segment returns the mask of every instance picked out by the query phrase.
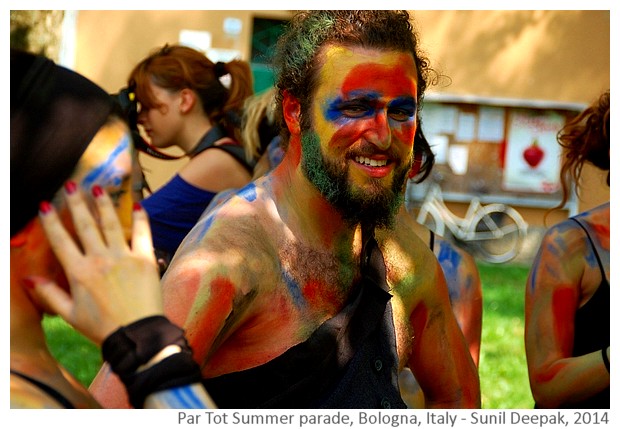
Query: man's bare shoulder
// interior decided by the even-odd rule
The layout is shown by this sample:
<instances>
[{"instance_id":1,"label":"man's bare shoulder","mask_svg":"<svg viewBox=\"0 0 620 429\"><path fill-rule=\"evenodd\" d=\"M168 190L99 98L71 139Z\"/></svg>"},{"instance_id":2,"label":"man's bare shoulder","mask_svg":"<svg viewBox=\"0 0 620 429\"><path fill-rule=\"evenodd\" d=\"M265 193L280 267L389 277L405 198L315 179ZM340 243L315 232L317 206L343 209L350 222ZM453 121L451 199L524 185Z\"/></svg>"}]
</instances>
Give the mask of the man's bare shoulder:
<instances>
[{"instance_id":1,"label":"man's bare shoulder","mask_svg":"<svg viewBox=\"0 0 620 429\"><path fill-rule=\"evenodd\" d=\"M263 271L276 265L278 242L279 219L272 198L265 188L251 184L236 192L203 216L190 232L180 246L169 268L171 272L186 272L190 268L203 279L209 277L208 273L228 272L232 280L238 280L236 273L240 276L251 276L255 270Z\"/></svg>"},{"instance_id":2,"label":"man's bare shoulder","mask_svg":"<svg viewBox=\"0 0 620 429\"><path fill-rule=\"evenodd\" d=\"M264 187L252 183L230 195L226 199L203 216L188 235L187 244L199 242L201 246L208 242L212 245L218 243L227 243L231 245L239 244L245 247L257 240L264 241L268 232L273 230L278 222L277 210L269 192L266 192Z\"/></svg>"}]
</instances>

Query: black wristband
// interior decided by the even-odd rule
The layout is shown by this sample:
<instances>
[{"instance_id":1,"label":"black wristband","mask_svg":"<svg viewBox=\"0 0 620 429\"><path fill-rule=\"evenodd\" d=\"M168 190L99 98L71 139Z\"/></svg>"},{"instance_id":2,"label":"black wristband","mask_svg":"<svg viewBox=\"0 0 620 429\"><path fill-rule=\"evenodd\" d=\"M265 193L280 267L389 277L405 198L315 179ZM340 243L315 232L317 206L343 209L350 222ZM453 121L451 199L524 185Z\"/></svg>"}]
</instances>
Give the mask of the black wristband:
<instances>
[{"instance_id":1,"label":"black wristband","mask_svg":"<svg viewBox=\"0 0 620 429\"><path fill-rule=\"evenodd\" d=\"M102 351L103 359L111 365L112 370L121 377L132 374L142 365L146 364L153 357L168 345L178 345L183 349L189 350L189 347L183 335L183 330L172 323L164 316L152 316L137 321L119 329L107 337L102 345Z\"/></svg>"},{"instance_id":2,"label":"black wristband","mask_svg":"<svg viewBox=\"0 0 620 429\"><path fill-rule=\"evenodd\" d=\"M195 383L200 383L202 378L199 366L194 360L190 351L186 350L179 353L174 354L143 371L122 377L124 383L128 393L130 402L134 408L143 408L146 397L155 392L181 386L189 385Z\"/></svg>"},{"instance_id":3,"label":"black wristband","mask_svg":"<svg viewBox=\"0 0 620 429\"><path fill-rule=\"evenodd\" d=\"M606 368L608 373L610 373L610 362L607 356L607 352L606 352L608 347L605 347L601 349L603 362Z\"/></svg>"}]
</instances>

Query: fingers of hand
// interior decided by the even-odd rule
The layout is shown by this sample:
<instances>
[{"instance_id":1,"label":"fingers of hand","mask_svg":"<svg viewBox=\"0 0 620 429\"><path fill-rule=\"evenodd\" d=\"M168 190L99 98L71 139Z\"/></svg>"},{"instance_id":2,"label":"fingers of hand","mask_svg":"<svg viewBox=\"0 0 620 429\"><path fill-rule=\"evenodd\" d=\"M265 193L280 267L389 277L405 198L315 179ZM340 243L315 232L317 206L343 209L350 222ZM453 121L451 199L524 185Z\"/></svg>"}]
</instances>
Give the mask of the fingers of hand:
<instances>
[{"instance_id":1,"label":"fingers of hand","mask_svg":"<svg viewBox=\"0 0 620 429\"><path fill-rule=\"evenodd\" d=\"M67 186L66 198L76 231L83 247L87 253L93 252L99 254L104 253L106 246L98 225L94 218L82 192L76 188L74 183L73 187Z\"/></svg>"},{"instance_id":2,"label":"fingers of hand","mask_svg":"<svg viewBox=\"0 0 620 429\"><path fill-rule=\"evenodd\" d=\"M139 255L152 262L155 267L156 265L156 261L153 249L152 238L148 216L145 210L138 204L134 206L133 217L132 242L132 249L135 254Z\"/></svg>"},{"instance_id":3,"label":"fingers of hand","mask_svg":"<svg viewBox=\"0 0 620 429\"><path fill-rule=\"evenodd\" d=\"M128 246L124 236L124 232L113 203L107 192L106 192L100 187L97 186L93 188L93 193L96 205L99 212L101 229L106 242L111 249L118 251L128 250Z\"/></svg>"},{"instance_id":4,"label":"fingers of hand","mask_svg":"<svg viewBox=\"0 0 620 429\"><path fill-rule=\"evenodd\" d=\"M30 293L42 307L52 314L56 313L68 322L73 323L71 319L73 307L73 300L69 294L55 283L47 279L36 276L31 276L27 278L29 286Z\"/></svg>"},{"instance_id":5,"label":"fingers of hand","mask_svg":"<svg viewBox=\"0 0 620 429\"><path fill-rule=\"evenodd\" d=\"M40 220L49 242L56 256L66 269L72 263L79 261L82 256L81 251L65 228L57 213L49 203L44 203L45 210L40 211Z\"/></svg>"}]
</instances>

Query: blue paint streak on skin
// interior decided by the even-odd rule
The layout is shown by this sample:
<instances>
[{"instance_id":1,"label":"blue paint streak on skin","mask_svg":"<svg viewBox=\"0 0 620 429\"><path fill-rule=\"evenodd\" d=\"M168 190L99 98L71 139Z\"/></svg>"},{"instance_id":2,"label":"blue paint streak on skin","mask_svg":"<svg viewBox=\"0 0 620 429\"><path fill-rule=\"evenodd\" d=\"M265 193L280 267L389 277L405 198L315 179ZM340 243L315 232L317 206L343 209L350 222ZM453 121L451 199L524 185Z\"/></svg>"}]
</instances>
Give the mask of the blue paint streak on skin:
<instances>
[{"instance_id":1,"label":"blue paint streak on skin","mask_svg":"<svg viewBox=\"0 0 620 429\"><path fill-rule=\"evenodd\" d=\"M344 122L373 117L382 107L379 102L380 98L380 94L373 92L356 91L349 93L346 99L340 96L329 101L324 109L323 113L326 120L332 122ZM415 120L416 110L416 100L412 97L407 96L392 100L387 106L388 111L392 109L404 110L410 112L409 122ZM344 111L353 107L360 109L358 116L352 117L347 115ZM405 121L394 121L400 124Z\"/></svg>"},{"instance_id":2,"label":"blue paint streak on skin","mask_svg":"<svg viewBox=\"0 0 620 429\"><path fill-rule=\"evenodd\" d=\"M118 146L117 146L104 163L99 166L86 175L82 182L82 187L89 189L96 184L111 186L120 186L123 178L118 169L113 166L114 163L120 155L129 149L129 135L124 135Z\"/></svg>"},{"instance_id":3,"label":"blue paint streak on skin","mask_svg":"<svg viewBox=\"0 0 620 429\"><path fill-rule=\"evenodd\" d=\"M289 273L283 270L282 272L282 276L289 291L293 300L293 303L299 308L301 308L305 301L304 297L299 286L295 281L289 274Z\"/></svg>"},{"instance_id":4,"label":"blue paint streak on skin","mask_svg":"<svg viewBox=\"0 0 620 429\"><path fill-rule=\"evenodd\" d=\"M199 240L204 237L211 227L217 214L226 203L233 197L238 196L249 202L255 201L257 197L256 187L254 183L250 183L237 191L233 189L217 194L216 198L220 201L215 206L211 208L211 204L207 209L208 213L202 215L200 219L191 233ZM216 202L214 198L212 204Z\"/></svg>"},{"instance_id":5,"label":"blue paint streak on skin","mask_svg":"<svg viewBox=\"0 0 620 429\"><path fill-rule=\"evenodd\" d=\"M450 244L446 242L440 242L440 249L438 257L438 260L444 272L446 278L451 299L460 297L461 292L458 285L459 283L459 276L458 271L461 260L460 254L452 248Z\"/></svg>"},{"instance_id":6,"label":"blue paint streak on skin","mask_svg":"<svg viewBox=\"0 0 620 429\"><path fill-rule=\"evenodd\" d=\"M590 268L594 267L598 267L598 262L592 248L592 246L588 241L587 247L587 251L585 255L585 260L587 264Z\"/></svg>"},{"instance_id":7,"label":"blue paint streak on skin","mask_svg":"<svg viewBox=\"0 0 620 429\"><path fill-rule=\"evenodd\" d=\"M257 196L256 186L254 182L250 182L249 184L240 189L237 195L243 198L248 202L252 202L256 200Z\"/></svg>"},{"instance_id":8,"label":"blue paint streak on skin","mask_svg":"<svg viewBox=\"0 0 620 429\"><path fill-rule=\"evenodd\" d=\"M199 220L197 224L192 229L188 235L190 234L200 240L204 237L211 227L216 216L219 211L220 207L218 206L213 210L205 217Z\"/></svg>"},{"instance_id":9,"label":"blue paint streak on skin","mask_svg":"<svg viewBox=\"0 0 620 429\"><path fill-rule=\"evenodd\" d=\"M530 277L530 285L529 283L530 288L529 288L531 293L533 293L535 289L536 281L537 283L538 268L539 266L538 265L534 265L531 272Z\"/></svg>"}]
</instances>

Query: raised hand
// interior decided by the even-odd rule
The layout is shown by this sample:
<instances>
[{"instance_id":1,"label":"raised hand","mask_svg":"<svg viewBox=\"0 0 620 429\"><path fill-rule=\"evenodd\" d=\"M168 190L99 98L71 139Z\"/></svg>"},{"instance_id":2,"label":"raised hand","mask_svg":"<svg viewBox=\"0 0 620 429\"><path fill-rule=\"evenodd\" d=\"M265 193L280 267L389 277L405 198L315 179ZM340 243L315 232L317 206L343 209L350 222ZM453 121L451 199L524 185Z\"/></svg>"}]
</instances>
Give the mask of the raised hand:
<instances>
[{"instance_id":1,"label":"raised hand","mask_svg":"<svg viewBox=\"0 0 620 429\"><path fill-rule=\"evenodd\" d=\"M111 333L119 327L148 316L163 314L162 299L157 266L154 255L148 218L144 210L138 204L134 206L131 244L127 243L113 204L110 198L102 188L95 186L92 191L98 216L90 212L85 195L70 181L65 188L66 197L77 235L78 241L67 231L53 207L47 202L41 203L40 218L45 232L55 254L64 268L70 287L69 292L51 280L33 276L29 279L33 284L32 292L42 304L54 311L75 328L98 345Z\"/></svg>"}]
</instances>

